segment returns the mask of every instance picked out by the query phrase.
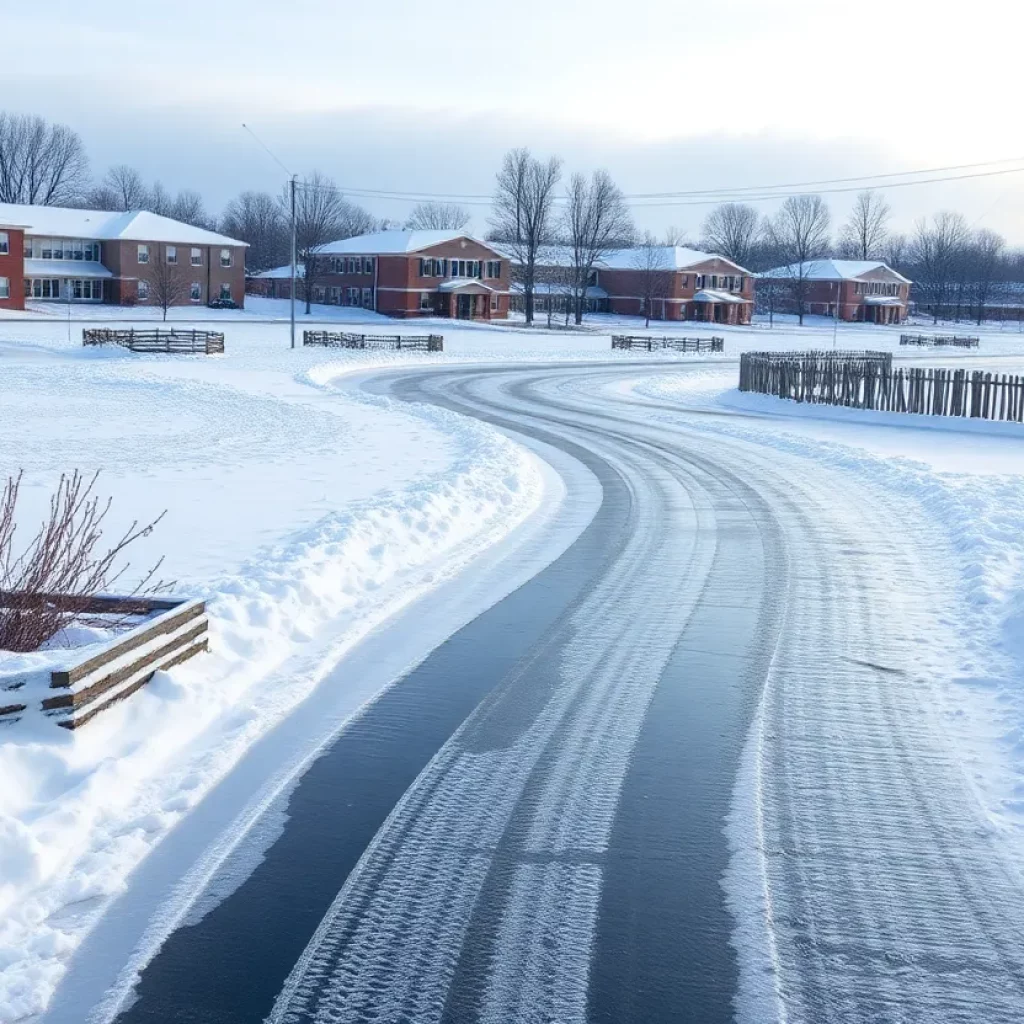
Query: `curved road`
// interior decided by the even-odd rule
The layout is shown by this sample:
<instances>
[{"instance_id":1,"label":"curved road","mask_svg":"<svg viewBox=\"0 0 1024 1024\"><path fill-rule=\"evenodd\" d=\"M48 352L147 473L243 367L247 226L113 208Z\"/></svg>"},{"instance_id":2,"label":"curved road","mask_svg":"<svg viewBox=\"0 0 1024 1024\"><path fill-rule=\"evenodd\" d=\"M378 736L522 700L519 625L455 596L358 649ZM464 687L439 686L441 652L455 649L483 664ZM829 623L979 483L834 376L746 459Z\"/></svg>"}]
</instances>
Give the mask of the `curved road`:
<instances>
[{"instance_id":1,"label":"curved road","mask_svg":"<svg viewBox=\"0 0 1024 1024\"><path fill-rule=\"evenodd\" d=\"M679 414L617 386L644 371L632 364L531 368L418 370L376 375L366 386L401 399L439 403L565 451L592 470L603 488L602 507L578 540L541 574L453 636L345 730L293 795L282 834L249 877L202 920L177 930L142 975L134 1003L117 1021L399 1022L419 1024L625 1022L1016 1022L1024 1018L1024 892L1019 874L983 823L966 779L933 720L929 683L945 662L929 641L943 611L906 510L841 474Z\"/></svg>"}]
</instances>

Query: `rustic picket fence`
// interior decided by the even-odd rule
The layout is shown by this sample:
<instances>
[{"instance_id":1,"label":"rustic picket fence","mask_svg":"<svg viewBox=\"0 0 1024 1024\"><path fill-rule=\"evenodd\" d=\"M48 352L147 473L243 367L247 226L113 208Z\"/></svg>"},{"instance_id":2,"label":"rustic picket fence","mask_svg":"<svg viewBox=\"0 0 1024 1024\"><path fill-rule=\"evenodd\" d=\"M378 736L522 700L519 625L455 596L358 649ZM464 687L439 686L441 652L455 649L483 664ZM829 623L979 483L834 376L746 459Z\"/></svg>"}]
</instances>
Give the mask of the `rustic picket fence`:
<instances>
[{"instance_id":1,"label":"rustic picket fence","mask_svg":"<svg viewBox=\"0 0 1024 1024\"><path fill-rule=\"evenodd\" d=\"M132 329L124 330L100 328L83 330L83 346L110 344L120 345L134 352L186 354L223 354L225 350L225 337L224 333L197 330L161 329L137 330Z\"/></svg>"},{"instance_id":2,"label":"rustic picket fence","mask_svg":"<svg viewBox=\"0 0 1024 1024\"><path fill-rule=\"evenodd\" d=\"M611 339L612 350L618 349L629 350L637 349L651 351L668 349L683 352L724 352L724 337L692 338L667 336L657 337L613 335Z\"/></svg>"},{"instance_id":3,"label":"rustic picket fence","mask_svg":"<svg viewBox=\"0 0 1024 1024\"><path fill-rule=\"evenodd\" d=\"M41 700L39 710L65 729L76 729L119 700L129 696L150 681L157 671L169 669L208 649L208 624L205 601L184 599L104 596L77 598L55 595L0 592L0 605L29 610L33 603L53 603L99 622L109 621L123 625L134 620L135 624L98 648L90 647L79 660L50 673L50 695ZM0 691L0 723L17 721L28 708L17 688Z\"/></svg>"},{"instance_id":4,"label":"rustic picket fence","mask_svg":"<svg viewBox=\"0 0 1024 1024\"><path fill-rule=\"evenodd\" d=\"M443 351L443 336L435 335L370 335L345 332L303 331L303 346L321 346L357 349L388 349L393 350L439 352Z\"/></svg>"},{"instance_id":5,"label":"rustic picket fence","mask_svg":"<svg viewBox=\"0 0 1024 1024\"><path fill-rule=\"evenodd\" d=\"M864 358L864 353L835 353L792 352L788 353L745 353L741 355L739 389L743 391L762 393L799 402L825 404L883 411L1024 422L1024 377L963 369L904 367L893 369L890 359Z\"/></svg>"},{"instance_id":6,"label":"rustic picket fence","mask_svg":"<svg viewBox=\"0 0 1024 1024\"><path fill-rule=\"evenodd\" d=\"M939 335L901 334L899 343L904 346L916 346L929 347L938 346L972 348L979 348L979 338L971 336Z\"/></svg>"}]
</instances>

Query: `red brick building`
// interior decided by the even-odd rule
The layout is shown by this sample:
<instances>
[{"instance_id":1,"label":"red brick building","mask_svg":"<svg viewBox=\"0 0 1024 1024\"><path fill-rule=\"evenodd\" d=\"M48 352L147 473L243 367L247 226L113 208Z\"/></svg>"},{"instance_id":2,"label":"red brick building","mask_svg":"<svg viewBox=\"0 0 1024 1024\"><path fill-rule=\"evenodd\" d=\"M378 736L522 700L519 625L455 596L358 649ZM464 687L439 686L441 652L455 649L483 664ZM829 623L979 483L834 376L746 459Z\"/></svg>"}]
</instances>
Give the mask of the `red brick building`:
<instances>
[{"instance_id":1,"label":"red brick building","mask_svg":"<svg viewBox=\"0 0 1024 1024\"><path fill-rule=\"evenodd\" d=\"M863 261L823 259L796 265L775 268L758 275L757 292L762 304L771 303L775 312L800 313L801 295L804 314L835 317L837 309L841 320L885 324L902 322L906 318L912 282L880 261Z\"/></svg>"},{"instance_id":2,"label":"red brick building","mask_svg":"<svg viewBox=\"0 0 1024 1024\"><path fill-rule=\"evenodd\" d=\"M0 309L24 309L24 226L0 222Z\"/></svg>"},{"instance_id":3,"label":"red brick building","mask_svg":"<svg viewBox=\"0 0 1024 1024\"><path fill-rule=\"evenodd\" d=\"M0 222L20 225L17 229L0 229L9 235L7 254L0 253L0 261L8 261L0 276L10 282L12 308L24 308L25 301L157 305L158 280L175 282L163 290L174 293L174 305L201 306L218 300L244 304L244 259L246 243L145 211L112 212L0 204Z\"/></svg>"},{"instance_id":4,"label":"red brick building","mask_svg":"<svg viewBox=\"0 0 1024 1024\"><path fill-rule=\"evenodd\" d=\"M750 322L754 293L753 276L748 270L720 256L678 246L665 246L653 251L639 248L618 250L603 257L591 274L587 290L587 309L591 312L605 312L644 317L649 302L651 318L661 320L695 320L720 323L744 324ZM572 288L564 282L565 272L572 264L571 252L565 248L550 247L546 250L538 269L534 312L546 312L549 303L563 309ZM522 287L514 287L517 308L522 306Z\"/></svg>"},{"instance_id":5,"label":"red brick building","mask_svg":"<svg viewBox=\"0 0 1024 1024\"><path fill-rule=\"evenodd\" d=\"M485 243L462 232L429 230L388 230L329 243L318 250L319 270L310 295L313 302L358 307L396 317L438 316L465 319L506 319L509 308L509 259ZM249 278L250 292L277 298L289 298L290 267L282 267ZM303 282L299 283L298 294L304 298Z\"/></svg>"}]
</instances>

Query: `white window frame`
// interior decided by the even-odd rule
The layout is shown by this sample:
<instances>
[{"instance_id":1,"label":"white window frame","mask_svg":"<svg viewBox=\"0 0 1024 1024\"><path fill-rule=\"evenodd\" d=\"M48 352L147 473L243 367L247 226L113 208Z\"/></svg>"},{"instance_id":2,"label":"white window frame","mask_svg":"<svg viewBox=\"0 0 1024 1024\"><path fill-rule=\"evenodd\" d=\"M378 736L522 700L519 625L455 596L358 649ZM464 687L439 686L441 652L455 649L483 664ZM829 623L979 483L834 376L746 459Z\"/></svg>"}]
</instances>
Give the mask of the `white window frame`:
<instances>
[{"instance_id":1,"label":"white window frame","mask_svg":"<svg viewBox=\"0 0 1024 1024\"><path fill-rule=\"evenodd\" d=\"M148 264L149 262L149 246L146 244L137 244L137 263L141 265Z\"/></svg>"},{"instance_id":2,"label":"white window frame","mask_svg":"<svg viewBox=\"0 0 1024 1024\"><path fill-rule=\"evenodd\" d=\"M202 249L193 247L190 253L190 262L192 267L202 266Z\"/></svg>"},{"instance_id":3,"label":"white window frame","mask_svg":"<svg viewBox=\"0 0 1024 1024\"><path fill-rule=\"evenodd\" d=\"M0 277L0 299L10 299L10 279L6 277Z\"/></svg>"},{"instance_id":4,"label":"white window frame","mask_svg":"<svg viewBox=\"0 0 1024 1024\"><path fill-rule=\"evenodd\" d=\"M368 256L363 258L363 272L366 274L374 274L374 257Z\"/></svg>"},{"instance_id":5,"label":"white window frame","mask_svg":"<svg viewBox=\"0 0 1024 1024\"><path fill-rule=\"evenodd\" d=\"M372 308L372 297L373 289L369 287L362 287L362 307L366 309Z\"/></svg>"},{"instance_id":6,"label":"white window frame","mask_svg":"<svg viewBox=\"0 0 1024 1024\"><path fill-rule=\"evenodd\" d=\"M147 281L141 279L137 281L137 299L144 301L149 299L149 285Z\"/></svg>"},{"instance_id":7,"label":"white window frame","mask_svg":"<svg viewBox=\"0 0 1024 1024\"><path fill-rule=\"evenodd\" d=\"M432 310L433 308L432 296L430 292L420 292L419 310L424 311Z\"/></svg>"},{"instance_id":8,"label":"white window frame","mask_svg":"<svg viewBox=\"0 0 1024 1024\"><path fill-rule=\"evenodd\" d=\"M177 257L177 247L172 245L165 246L165 257L168 265L177 265L178 260Z\"/></svg>"},{"instance_id":9,"label":"white window frame","mask_svg":"<svg viewBox=\"0 0 1024 1024\"><path fill-rule=\"evenodd\" d=\"M232 253L230 248L222 248L220 251L220 267L223 269L231 268L233 264Z\"/></svg>"},{"instance_id":10,"label":"white window frame","mask_svg":"<svg viewBox=\"0 0 1024 1024\"><path fill-rule=\"evenodd\" d=\"M490 295L490 308L491 312L495 312L499 311L499 294L495 292Z\"/></svg>"},{"instance_id":11,"label":"white window frame","mask_svg":"<svg viewBox=\"0 0 1024 1024\"><path fill-rule=\"evenodd\" d=\"M201 282L194 282L196 281L190 283L190 302L202 302L202 286Z\"/></svg>"},{"instance_id":12,"label":"white window frame","mask_svg":"<svg viewBox=\"0 0 1024 1024\"><path fill-rule=\"evenodd\" d=\"M349 306L358 306L360 298L360 288L353 286L348 286L346 289L346 300L345 304Z\"/></svg>"},{"instance_id":13,"label":"white window frame","mask_svg":"<svg viewBox=\"0 0 1024 1024\"><path fill-rule=\"evenodd\" d=\"M0 231L0 255L8 255L10 243L9 233Z\"/></svg>"},{"instance_id":14,"label":"white window frame","mask_svg":"<svg viewBox=\"0 0 1024 1024\"><path fill-rule=\"evenodd\" d=\"M229 300L233 300L230 283L226 282L220 282L220 288L219 299L222 301Z\"/></svg>"}]
</instances>

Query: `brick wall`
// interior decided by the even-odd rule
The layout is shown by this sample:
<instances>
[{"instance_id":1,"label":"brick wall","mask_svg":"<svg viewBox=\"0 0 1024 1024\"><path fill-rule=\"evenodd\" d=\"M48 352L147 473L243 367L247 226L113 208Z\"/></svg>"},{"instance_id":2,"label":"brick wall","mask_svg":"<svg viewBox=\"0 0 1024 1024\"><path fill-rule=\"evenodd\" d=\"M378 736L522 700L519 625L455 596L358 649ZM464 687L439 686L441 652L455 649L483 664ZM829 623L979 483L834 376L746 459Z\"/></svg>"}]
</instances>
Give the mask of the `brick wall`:
<instances>
[{"instance_id":1,"label":"brick wall","mask_svg":"<svg viewBox=\"0 0 1024 1024\"><path fill-rule=\"evenodd\" d=\"M0 226L0 235L7 234L7 253L0 253L0 277L8 281L8 297L0 297L0 309L24 309L24 233L22 229L4 227Z\"/></svg>"}]
</instances>

